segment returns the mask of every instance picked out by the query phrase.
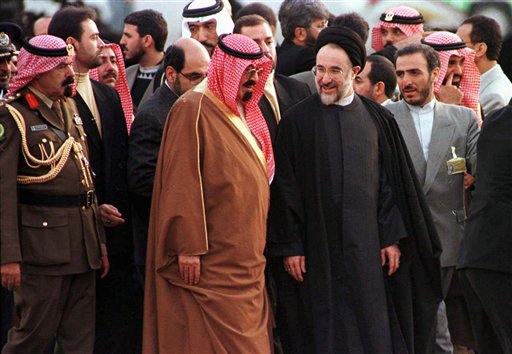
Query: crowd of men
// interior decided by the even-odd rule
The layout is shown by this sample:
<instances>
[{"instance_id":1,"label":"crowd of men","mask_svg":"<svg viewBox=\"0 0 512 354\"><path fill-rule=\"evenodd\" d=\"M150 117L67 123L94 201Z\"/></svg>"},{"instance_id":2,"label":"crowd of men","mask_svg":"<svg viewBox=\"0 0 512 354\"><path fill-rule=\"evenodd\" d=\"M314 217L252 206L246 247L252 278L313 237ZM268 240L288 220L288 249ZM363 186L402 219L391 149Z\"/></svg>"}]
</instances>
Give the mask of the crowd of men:
<instances>
[{"instance_id":1,"label":"crowd of men","mask_svg":"<svg viewBox=\"0 0 512 354\"><path fill-rule=\"evenodd\" d=\"M16 23L0 22L0 202L1 354L55 353L512 353L512 242L512 106L512 84L497 62L503 41L500 27L491 17L471 16L455 32L426 30L422 14L408 6L390 7L370 31L367 21L357 12L334 16L320 0L284 0L277 16L265 3L251 3L234 14L224 0L193 0L182 9L182 37L165 49L168 31L163 14L147 8L127 15L119 43L106 43L99 32L94 9L68 6L34 23L33 38L26 38ZM274 38L278 18L284 40L279 46ZM374 52L366 53L368 37Z\"/></svg>"}]
</instances>

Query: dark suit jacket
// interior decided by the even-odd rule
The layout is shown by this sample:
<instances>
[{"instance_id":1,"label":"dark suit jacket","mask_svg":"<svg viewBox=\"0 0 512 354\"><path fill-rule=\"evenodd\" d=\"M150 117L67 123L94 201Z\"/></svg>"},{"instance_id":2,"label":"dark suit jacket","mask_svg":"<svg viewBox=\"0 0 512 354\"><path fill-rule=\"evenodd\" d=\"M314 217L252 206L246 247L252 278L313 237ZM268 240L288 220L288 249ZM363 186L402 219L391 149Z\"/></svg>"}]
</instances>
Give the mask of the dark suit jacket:
<instances>
[{"instance_id":1,"label":"dark suit jacket","mask_svg":"<svg viewBox=\"0 0 512 354\"><path fill-rule=\"evenodd\" d=\"M466 225L458 262L458 268L469 268L490 270L512 274L512 152L512 107L508 106L492 113L485 119L477 146L477 159L478 171L475 182L475 189L471 203L471 210Z\"/></svg>"},{"instance_id":2,"label":"dark suit jacket","mask_svg":"<svg viewBox=\"0 0 512 354\"><path fill-rule=\"evenodd\" d=\"M276 72L283 75L289 76L297 73L311 70L316 62L315 48L296 45L292 41L285 39L277 51L277 63Z\"/></svg>"},{"instance_id":3,"label":"dark suit jacket","mask_svg":"<svg viewBox=\"0 0 512 354\"><path fill-rule=\"evenodd\" d=\"M114 89L91 79L94 96L101 118L102 135L100 135L92 114L79 93L74 97L86 133L90 156L90 163L95 174L95 185L99 204L110 204L118 208L126 222L120 226L106 229L109 254L132 253L132 246L128 192L126 176L127 172L126 166L127 162L128 138L126 123L119 96Z\"/></svg>"},{"instance_id":4,"label":"dark suit jacket","mask_svg":"<svg viewBox=\"0 0 512 354\"><path fill-rule=\"evenodd\" d=\"M146 245L154 177L164 126L169 112L178 97L167 85L163 83L145 103L141 105L132 125L129 142L128 165L128 184L132 203L135 256L135 264L140 265L145 264Z\"/></svg>"},{"instance_id":5,"label":"dark suit jacket","mask_svg":"<svg viewBox=\"0 0 512 354\"><path fill-rule=\"evenodd\" d=\"M274 79L274 83L281 116L292 106L305 98L310 96L310 91L307 85L296 80L283 75L275 74ZM272 142L274 142L277 132L278 123L268 99L263 95L259 102L259 106L268 126Z\"/></svg>"}]
</instances>

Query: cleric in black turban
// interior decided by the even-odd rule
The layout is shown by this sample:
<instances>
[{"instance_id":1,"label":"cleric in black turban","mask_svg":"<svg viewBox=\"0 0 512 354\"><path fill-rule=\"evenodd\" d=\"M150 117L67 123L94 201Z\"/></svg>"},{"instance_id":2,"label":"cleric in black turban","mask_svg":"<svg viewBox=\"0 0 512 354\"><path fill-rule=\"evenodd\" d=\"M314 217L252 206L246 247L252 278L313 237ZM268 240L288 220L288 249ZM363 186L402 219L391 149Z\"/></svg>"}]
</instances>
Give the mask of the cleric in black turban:
<instances>
[{"instance_id":1,"label":"cleric in black turban","mask_svg":"<svg viewBox=\"0 0 512 354\"><path fill-rule=\"evenodd\" d=\"M375 102L354 93L352 85L354 78L365 65L366 53L364 45L356 33L347 28L325 28L316 41L316 83L320 91L285 111L280 123L274 148L276 172L271 188L271 199L267 237L267 252L274 265L278 296L276 319L284 353L361 353L428 354L433 352L437 308L441 298L439 257L440 243L406 146L396 123L390 112Z\"/></svg>"}]
</instances>

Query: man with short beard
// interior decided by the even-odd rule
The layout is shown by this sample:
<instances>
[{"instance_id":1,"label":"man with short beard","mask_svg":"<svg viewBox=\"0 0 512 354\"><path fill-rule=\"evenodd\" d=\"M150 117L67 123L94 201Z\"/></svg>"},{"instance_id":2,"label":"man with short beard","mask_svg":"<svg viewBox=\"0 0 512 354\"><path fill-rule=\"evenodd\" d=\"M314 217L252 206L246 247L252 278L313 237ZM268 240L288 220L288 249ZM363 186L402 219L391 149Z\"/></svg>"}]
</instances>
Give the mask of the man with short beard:
<instances>
[{"instance_id":1,"label":"man with short beard","mask_svg":"<svg viewBox=\"0 0 512 354\"><path fill-rule=\"evenodd\" d=\"M57 37L42 34L24 43L19 55L19 73L10 84L9 91L11 98L0 104L0 266L2 286L14 293L16 312L20 317L20 323L11 329L2 353L40 353L55 343L51 351L66 353L91 353L94 345L94 317L96 270L102 269L101 278L105 277L109 268L103 230L97 217L99 213L83 126L71 97L74 72L72 68L73 48Z\"/></svg>"},{"instance_id":2,"label":"man with short beard","mask_svg":"<svg viewBox=\"0 0 512 354\"><path fill-rule=\"evenodd\" d=\"M104 46L95 22L95 12L90 8L66 7L55 13L49 26L48 32L63 39L76 50L76 56L74 63L77 81L75 99L87 138L90 154L90 161L93 172L101 214L101 219L105 228L112 268L110 276L98 282L96 307L97 311L96 322L96 335L95 352L129 352L136 344L139 333L137 329L138 321L132 320L140 309L141 294L136 294L136 285L133 279L133 243L126 171L127 157L127 141L128 137L126 122L119 96L113 88L90 79L88 71L101 65L101 50Z\"/></svg>"},{"instance_id":3,"label":"man with short beard","mask_svg":"<svg viewBox=\"0 0 512 354\"><path fill-rule=\"evenodd\" d=\"M146 260L146 247L154 176L163 130L171 108L180 96L200 83L206 77L210 58L205 48L196 39L186 38L180 38L167 50L164 62L166 80L140 108L134 121L129 141L128 164L128 182L132 207L135 260L135 264L138 269L140 282L143 290L144 267Z\"/></svg>"},{"instance_id":4,"label":"man with short beard","mask_svg":"<svg viewBox=\"0 0 512 354\"><path fill-rule=\"evenodd\" d=\"M284 40L277 51L278 58L276 70L277 73L288 76L298 73L311 70L315 63L315 52L314 47L319 34L328 24L329 13L323 2L316 0L284 0L280 7L278 15Z\"/></svg>"},{"instance_id":5,"label":"man with short beard","mask_svg":"<svg viewBox=\"0 0 512 354\"><path fill-rule=\"evenodd\" d=\"M125 24L120 42L127 64L127 76L128 84L130 88L133 102L135 109L149 98L157 87L161 85L160 78L157 73L161 68L164 56L164 48L168 33L167 24L161 13L151 9L146 9L129 14L124 20Z\"/></svg>"},{"instance_id":6,"label":"man with short beard","mask_svg":"<svg viewBox=\"0 0 512 354\"><path fill-rule=\"evenodd\" d=\"M435 98L434 88L440 74L440 62L437 54L432 47L425 45L411 45L397 51L396 62L396 71L398 84L403 100L386 106L394 115L410 153L413 163L432 215L442 245L441 264L441 282L444 299L448 295L449 289L459 284L455 270L466 217L465 191L472 183L472 179L465 176L469 174L476 175L476 145L479 134L475 112L467 107L442 103ZM447 328L445 302L440 303L438 315L438 333L436 337L436 352L453 352ZM454 162L459 160L459 166Z\"/></svg>"},{"instance_id":7,"label":"man with short beard","mask_svg":"<svg viewBox=\"0 0 512 354\"><path fill-rule=\"evenodd\" d=\"M200 42L206 49L211 57L218 42L218 37L222 34L227 33L231 33L234 25L230 15L222 0L194 0L185 6L182 13L183 18L182 23L182 37L192 38Z\"/></svg>"},{"instance_id":8,"label":"man with short beard","mask_svg":"<svg viewBox=\"0 0 512 354\"><path fill-rule=\"evenodd\" d=\"M346 27L328 27L318 36L315 72L318 92L288 110L281 121L275 146L276 160L276 176L272 186L267 243L268 254L281 260L282 277L277 280L279 299L278 309L285 320L279 332L285 352L324 353L428 353L433 332L438 299L440 295L438 253L438 240L411 165L407 150L391 115L377 103L354 93L352 84L355 77L365 65L366 51L359 35Z\"/></svg>"}]
</instances>

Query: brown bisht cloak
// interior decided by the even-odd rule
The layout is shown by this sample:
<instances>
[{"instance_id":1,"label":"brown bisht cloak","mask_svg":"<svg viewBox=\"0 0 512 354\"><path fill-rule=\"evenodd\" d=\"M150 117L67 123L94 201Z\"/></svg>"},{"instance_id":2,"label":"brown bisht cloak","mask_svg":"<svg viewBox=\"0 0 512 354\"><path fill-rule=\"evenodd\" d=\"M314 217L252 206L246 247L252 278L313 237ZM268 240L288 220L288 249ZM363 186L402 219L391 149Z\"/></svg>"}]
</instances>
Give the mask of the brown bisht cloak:
<instances>
[{"instance_id":1,"label":"brown bisht cloak","mask_svg":"<svg viewBox=\"0 0 512 354\"><path fill-rule=\"evenodd\" d=\"M255 140L240 118L235 115L205 87L201 85L178 100L171 110L165 129L156 172L148 241L145 298L143 344L143 353L270 353L272 340L269 330L269 308L264 285L266 219L269 203L269 188L264 158ZM177 255L201 255L200 282L196 285L185 285L179 273Z\"/></svg>"}]
</instances>

